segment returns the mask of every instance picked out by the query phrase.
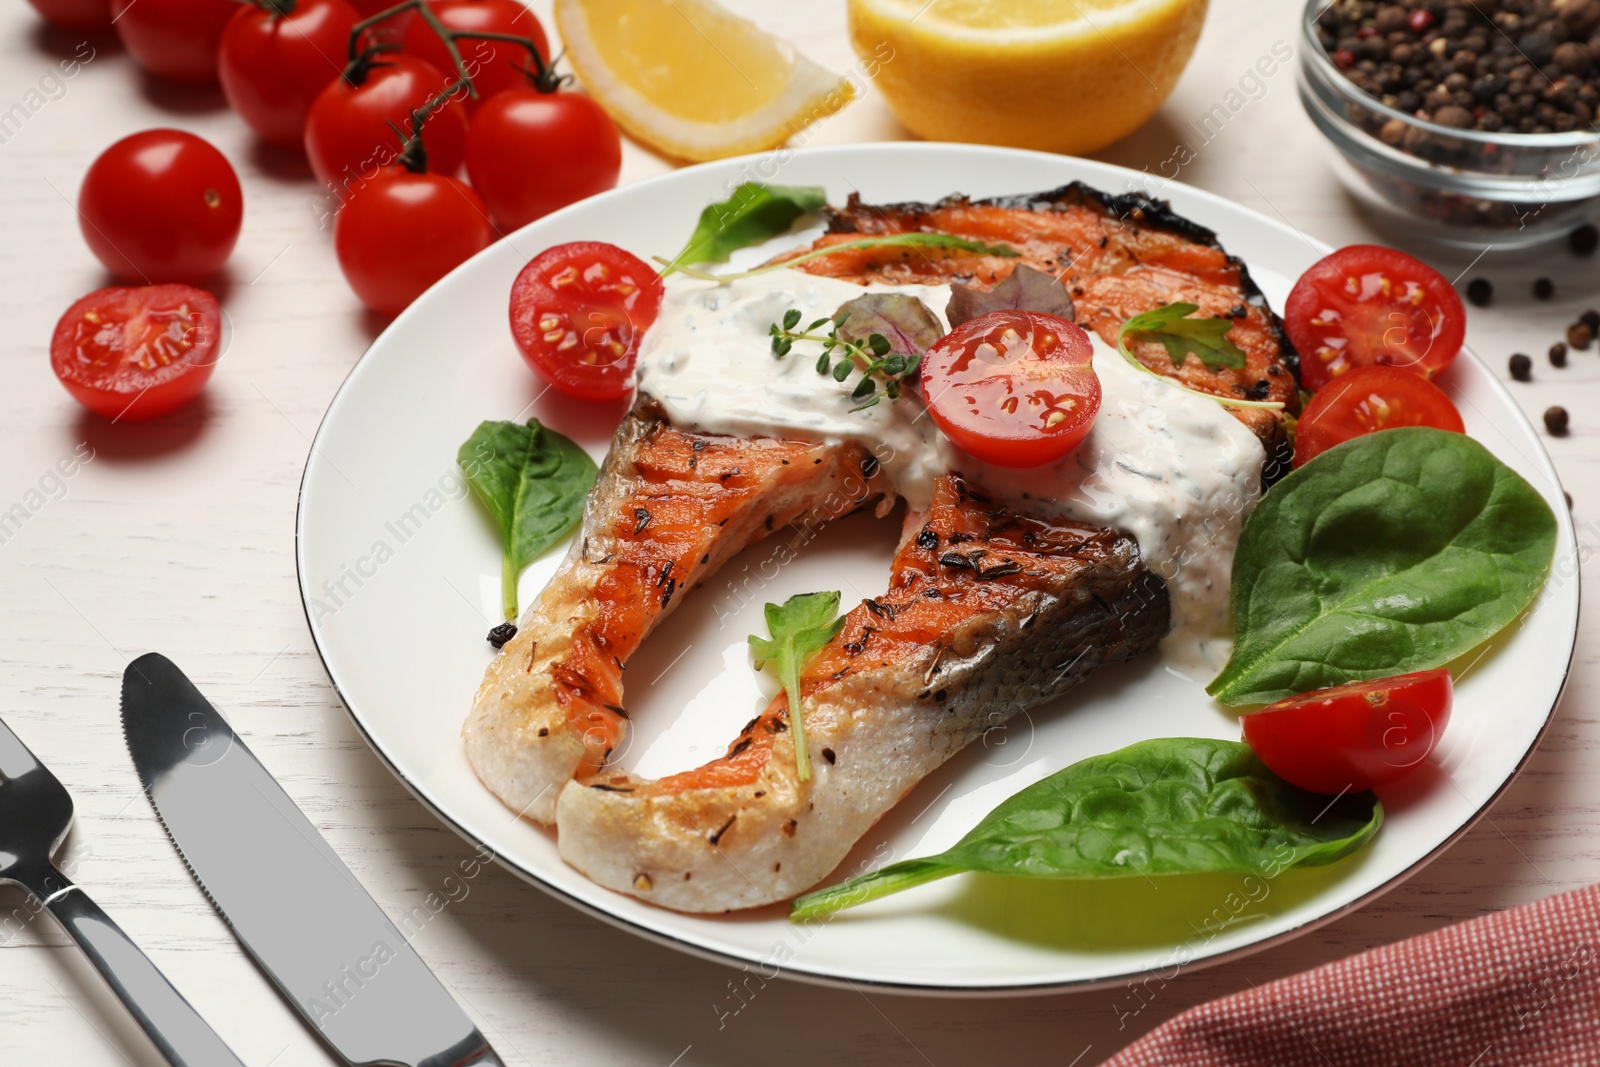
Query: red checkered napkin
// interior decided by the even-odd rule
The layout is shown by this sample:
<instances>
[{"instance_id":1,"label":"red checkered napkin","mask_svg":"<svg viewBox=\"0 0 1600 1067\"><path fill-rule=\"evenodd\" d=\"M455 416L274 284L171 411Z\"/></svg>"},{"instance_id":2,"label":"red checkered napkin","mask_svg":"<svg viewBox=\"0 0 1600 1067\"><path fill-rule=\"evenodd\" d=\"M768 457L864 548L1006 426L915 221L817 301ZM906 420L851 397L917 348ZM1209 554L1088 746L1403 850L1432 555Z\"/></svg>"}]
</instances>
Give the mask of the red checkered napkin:
<instances>
[{"instance_id":1,"label":"red checkered napkin","mask_svg":"<svg viewBox=\"0 0 1600 1067\"><path fill-rule=\"evenodd\" d=\"M1514 908L1367 952L1190 1009L1114 1056L1105 1067L1526 1067L1600 1064L1600 885Z\"/></svg>"}]
</instances>

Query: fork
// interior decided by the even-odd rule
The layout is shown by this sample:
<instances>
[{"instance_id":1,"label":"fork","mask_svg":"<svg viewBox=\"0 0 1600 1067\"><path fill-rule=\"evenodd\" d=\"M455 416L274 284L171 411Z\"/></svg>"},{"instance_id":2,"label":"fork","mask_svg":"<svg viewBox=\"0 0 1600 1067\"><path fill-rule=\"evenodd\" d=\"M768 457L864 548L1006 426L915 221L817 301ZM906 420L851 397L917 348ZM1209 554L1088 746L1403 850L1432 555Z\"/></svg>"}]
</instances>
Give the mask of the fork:
<instances>
[{"instance_id":1,"label":"fork","mask_svg":"<svg viewBox=\"0 0 1600 1067\"><path fill-rule=\"evenodd\" d=\"M134 942L54 864L53 855L68 832L74 814L71 796L58 780L0 720L0 882L20 885L43 903L68 932L173 1067L240 1067L244 1065Z\"/></svg>"}]
</instances>

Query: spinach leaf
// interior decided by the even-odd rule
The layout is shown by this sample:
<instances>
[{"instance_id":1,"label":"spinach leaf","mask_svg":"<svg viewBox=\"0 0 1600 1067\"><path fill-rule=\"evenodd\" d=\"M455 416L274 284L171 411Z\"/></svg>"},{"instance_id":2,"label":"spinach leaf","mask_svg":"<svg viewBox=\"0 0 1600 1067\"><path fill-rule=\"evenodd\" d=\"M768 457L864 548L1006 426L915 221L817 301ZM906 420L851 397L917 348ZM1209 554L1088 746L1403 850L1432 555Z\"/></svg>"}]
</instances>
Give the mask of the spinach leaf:
<instances>
[{"instance_id":1,"label":"spinach leaf","mask_svg":"<svg viewBox=\"0 0 1600 1067\"><path fill-rule=\"evenodd\" d=\"M799 779L804 782L810 778L809 759L805 741L799 673L806 659L829 642L842 626L844 618L837 613L841 594L835 592L793 595L781 605L766 603L764 613L771 640L752 635L748 639L759 668L770 663L783 685L788 699L788 717L794 745Z\"/></svg>"},{"instance_id":2,"label":"spinach leaf","mask_svg":"<svg viewBox=\"0 0 1600 1067\"><path fill-rule=\"evenodd\" d=\"M458 450L457 461L474 492L492 514L501 532L503 551L502 583L503 607L507 621L514 621L518 615L517 578L526 566L560 540L579 522L587 495L599 474L595 462L575 443L531 418L525 425L506 421L484 421Z\"/></svg>"},{"instance_id":3,"label":"spinach leaf","mask_svg":"<svg viewBox=\"0 0 1600 1067\"><path fill-rule=\"evenodd\" d=\"M826 193L822 187L780 186L746 182L735 189L728 199L708 205L701 213L695 230L684 248L663 271L663 276L683 264L723 262L736 250L757 244L787 232L797 218L821 209L826 203Z\"/></svg>"},{"instance_id":4,"label":"spinach leaf","mask_svg":"<svg viewBox=\"0 0 1600 1067\"><path fill-rule=\"evenodd\" d=\"M1467 652L1513 621L1536 596L1552 563L1557 526L1549 506L1535 489L1467 435L1415 426L1382 431L1338 445L1290 474L1266 495L1244 525L1233 566L1231 604L1235 641L1232 657L1207 691L1227 705L1266 703L1310 690L1437 667Z\"/></svg>"},{"instance_id":5,"label":"spinach leaf","mask_svg":"<svg viewBox=\"0 0 1600 1067\"><path fill-rule=\"evenodd\" d=\"M1328 864L1364 846L1382 823L1382 807L1373 793L1343 794L1335 799L1302 790L1273 775L1244 743L1209 739L1172 738L1146 740L1112 753L1082 760L1006 799L950 850L932 857L907 860L795 900L791 920L811 919L938 878L970 871L1060 879L1109 878L1219 872L1273 877L1290 867Z\"/></svg>"},{"instance_id":6,"label":"spinach leaf","mask_svg":"<svg viewBox=\"0 0 1600 1067\"><path fill-rule=\"evenodd\" d=\"M952 329L972 318L997 310L1027 310L1053 315L1072 321L1075 317L1074 303L1066 287L1054 276L1020 263L1005 279L991 289L982 290L956 283L951 284L951 297L946 308L946 317Z\"/></svg>"},{"instance_id":7,"label":"spinach leaf","mask_svg":"<svg viewBox=\"0 0 1600 1067\"><path fill-rule=\"evenodd\" d=\"M1199 309L1197 304L1181 302L1163 306L1135 316L1125 322L1119 334L1119 345L1127 355L1127 341L1159 341L1165 348L1174 366L1180 367L1189 353L1195 354L1209 370L1215 372L1223 368L1239 369L1246 365L1245 353L1226 337L1234 325L1233 320L1225 318L1188 318Z\"/></svg>"}]
</instances>

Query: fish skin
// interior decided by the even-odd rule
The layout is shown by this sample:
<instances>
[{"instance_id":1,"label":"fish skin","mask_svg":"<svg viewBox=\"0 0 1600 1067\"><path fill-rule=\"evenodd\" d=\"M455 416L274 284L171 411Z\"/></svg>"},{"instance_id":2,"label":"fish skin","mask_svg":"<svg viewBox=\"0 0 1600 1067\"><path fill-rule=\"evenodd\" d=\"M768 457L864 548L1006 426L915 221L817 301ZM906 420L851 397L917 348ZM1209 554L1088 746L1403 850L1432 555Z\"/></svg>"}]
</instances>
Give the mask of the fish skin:
<instances>
[{"instance_id":1,"label":"fish skin","mask_svg":"<svg viewBox=\"0 0 1600 1067\"><path fill-rule=\"evenodd\" d=\"M782 901L814 885L834 870L863 834L921 779L982 734L1022 711L1066 692L1102 664L1124 660L1153 647L1168 630L1169 604L1165 584L1141 564L1136 543L1121 534L1083 524L1026 517L970 494L956 476L944 475L920 529L912 527L892 566L888 592L849 611L838 635L806 664L801 683L812 778L798 781L786 697L781 694L741 734L723 758L694 771L652 782L618 770L567 784L557 807L558 848L566 861L602 886L678 911L717 913Z\"/></svg>"},{"instance_id":2,"label":"fish skin","mask_svg":"<svg viewBox=\"0 0 1600 1067\"><path fill-rule=\"evenodd\" d=\"M517 634L490 664L462 731L467 755L480 780L513 811L543 824L554 820L557 796L568 780L596 773L621 746L628 727L621 676L624 665L648 633L700 582L743 548L788 525L816 526L873 503L886 507L893 497L887 481L861 446L699 434L670 427L657 404L643 397L621 424L586 505L580 529L558 571L521 620Z\"/></svg>"}]
</instances>

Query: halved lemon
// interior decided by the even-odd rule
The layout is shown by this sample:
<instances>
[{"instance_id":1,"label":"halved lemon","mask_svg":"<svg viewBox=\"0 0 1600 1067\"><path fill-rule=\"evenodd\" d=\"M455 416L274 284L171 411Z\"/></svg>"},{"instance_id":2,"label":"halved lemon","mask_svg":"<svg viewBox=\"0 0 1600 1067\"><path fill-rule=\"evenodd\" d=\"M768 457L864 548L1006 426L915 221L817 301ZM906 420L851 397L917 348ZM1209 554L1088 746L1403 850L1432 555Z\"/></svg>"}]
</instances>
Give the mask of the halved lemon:
<instances>
[{"instance_id":1,"label":"halved lemon","mask_svg":"<svg viewBox=\"0 0 1600 1067\"><path fill-rule=\"evenodd\" d=\"M998 144L1066 153L1090 152L1121 138L1146 121L1163 103L1191 56L1204 19L1208 0L849 0L851 42L896 116L912 131L928 139Z\"/></svg>"},{"instance_id":2,"label":"halved lemon","mask_svg":"<svg viewBox=\"0 0 1600 1067\"><path fill-rule=\"evenodd\" d=\"M590 94L635 138L671 156L692 160L706 160L777 147L811 123L838 111L855 95L851 84L796 53L792 47L708 0L556 0L555 16L569 63Z\"/></svg>"}]
</instances>

